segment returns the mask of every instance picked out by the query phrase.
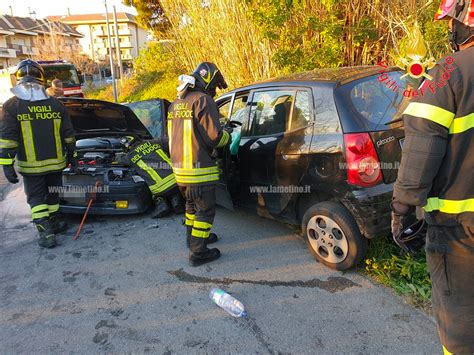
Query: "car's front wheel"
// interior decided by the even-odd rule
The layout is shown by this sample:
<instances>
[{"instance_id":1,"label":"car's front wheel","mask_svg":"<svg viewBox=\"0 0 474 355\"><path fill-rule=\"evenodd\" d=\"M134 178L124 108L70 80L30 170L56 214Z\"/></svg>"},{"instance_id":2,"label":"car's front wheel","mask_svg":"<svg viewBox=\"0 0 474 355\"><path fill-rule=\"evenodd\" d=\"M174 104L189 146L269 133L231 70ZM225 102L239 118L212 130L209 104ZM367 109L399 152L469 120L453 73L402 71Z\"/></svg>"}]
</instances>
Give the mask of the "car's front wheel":
<instances>
[{"instance_id":1,"label":"car's front wheel","mask_svg":"<svg viewBox=\"0 0 474 355\"><path fill-rule=\"evenodd\" d=\"M322 263L331 268L338 270L345 270L353 267L359 263L366 255L368 243L367 239L362 236L356 223L350 212L341 205L334 202L326 201L314 205L308 209L303 217L302 224L302 229L308 247L315 258Z\"/></svg>"}]
</instances>

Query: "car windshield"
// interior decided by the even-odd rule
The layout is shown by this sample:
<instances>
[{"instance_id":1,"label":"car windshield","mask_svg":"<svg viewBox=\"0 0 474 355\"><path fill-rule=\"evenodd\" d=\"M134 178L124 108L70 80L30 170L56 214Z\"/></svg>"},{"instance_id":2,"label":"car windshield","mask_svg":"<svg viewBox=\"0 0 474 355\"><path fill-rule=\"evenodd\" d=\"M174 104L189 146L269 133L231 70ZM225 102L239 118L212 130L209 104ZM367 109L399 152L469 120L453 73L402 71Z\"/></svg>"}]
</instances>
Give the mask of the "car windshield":
<instances>
[{"instance_id":1,"label":"car windshield","mask_svg":"<svg viewBox=\"0 0 474 355\"><path fill-rule=\"evenodd\" d=\"M51 86L51 82L55 79L61 80L64 88L77 87L81 85L78 76L77 72L74 66L65 64L67 65L45 65L43 66L45 73L47 83L46 84L47 87Z\"/></svg>"},{"instance_id":2,"label":"car windshield","mask_svg":"<svg viewBox=\"0 0 474 355\"><path fill-rule=\"evenodd\" d=\"M404 75L399 71L392 71L394 72L383 73L345 84L336 90L336 97L339 104L338 110L342 113L342 124L345 132L350 133L354 132L379 131L388 129L388 123L400 116L407 104L414 90L409 88L418 88L418 82Z\"/></svg>"},{"instance_id":3,"label":"car windshield","mask_svg":"<svg viewBox=\"0 0 474 355\"><path fill-rule=\"evenodd\" d=\"M163 136L163 109L161 100L153 99L151 100L141 101L130 103L124 104L132 110L142 123L152 135L155 138Z\"/></svg>"}]
</instances>

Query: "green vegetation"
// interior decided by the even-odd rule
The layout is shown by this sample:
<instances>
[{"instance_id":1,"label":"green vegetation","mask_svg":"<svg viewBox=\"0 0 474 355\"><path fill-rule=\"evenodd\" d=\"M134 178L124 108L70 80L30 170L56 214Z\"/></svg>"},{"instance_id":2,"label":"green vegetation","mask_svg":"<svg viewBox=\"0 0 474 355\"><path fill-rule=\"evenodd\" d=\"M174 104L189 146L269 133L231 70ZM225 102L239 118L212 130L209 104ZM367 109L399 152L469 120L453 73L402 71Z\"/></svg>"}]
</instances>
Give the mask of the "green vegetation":
<instances>
[{"instance_id":1,"label":"green vegetation","mask_svg":"<svg viewBox=\"0 0 474 355\"><path fill-rule=\"evenodd\" d=\"M419 306L426 308L430 305L429 301L431 296L431 286L424 252L415 258L408 255L401 255L400 249L388 238L380 238L371 241L369 248L367 259L365 261L365 272L377 281L394 289L398 293L408 297L410 301Z\"/></svg>"},{"instance_id":2,"label":"green vegetation","mask_svg":"<svg viewBox=\"0 0 474 355\"><path fill-rule=\"evenodd\" d=\"M433 17L439 2L430 0L395 0L389 1L373 0L179 0L123 0L137 7L139 22L153 31L158 39L166 40L167 46L154 43L144 50L134 64L136 71L120 88L120 101L130 101L159 96L174 100L177 75L191 72L200 61L214 61L225 75L230 88L288 73L322 68L359 65L372 65L384 59L395 65L397 58L405 53L404 47L417 22L426 41L428 52L427 57L439 58L449 52L445 23L433 23ZM87 92L88 97L112 99L112 89Z\"/></svg>"}]
</instances>

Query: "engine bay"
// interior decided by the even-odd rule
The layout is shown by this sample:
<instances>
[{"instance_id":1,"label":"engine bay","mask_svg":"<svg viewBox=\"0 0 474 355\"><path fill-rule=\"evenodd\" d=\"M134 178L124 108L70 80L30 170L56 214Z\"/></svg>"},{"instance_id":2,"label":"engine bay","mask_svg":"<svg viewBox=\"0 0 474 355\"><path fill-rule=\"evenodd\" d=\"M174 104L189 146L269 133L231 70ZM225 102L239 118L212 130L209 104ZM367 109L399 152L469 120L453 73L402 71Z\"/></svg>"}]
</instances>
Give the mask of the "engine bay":
<instances>
[{"instance_id":1,"label":"engine bay","mask_svg":"<svg viewBox=\"0 0 474 355\"><path fill-rule=\"evenodd\" d=\"M78 167L73 170L67 167L63 172L64 184L92 184L99 182L103 184L107 184L124 181L131 181L138 182L143 180L136 175L134 170L123 160L126 153L126 147L121 143L123 137L95 137L93 138L86 138L77 140L76 145L76 149L78 161Z\"/></svg>"}]
</instances>

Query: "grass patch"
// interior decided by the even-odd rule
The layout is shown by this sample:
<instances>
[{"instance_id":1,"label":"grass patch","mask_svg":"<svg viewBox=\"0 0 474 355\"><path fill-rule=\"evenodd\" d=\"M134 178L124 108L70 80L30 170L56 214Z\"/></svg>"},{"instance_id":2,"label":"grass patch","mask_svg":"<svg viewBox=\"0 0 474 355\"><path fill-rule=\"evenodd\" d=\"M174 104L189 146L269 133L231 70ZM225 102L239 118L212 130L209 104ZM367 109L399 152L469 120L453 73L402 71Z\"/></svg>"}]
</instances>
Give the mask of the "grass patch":
<instances>
[{"instance_id":1,"label":"grass patch","mask_svg":"<svg viewBox=\"0 0 474 355\"><path fill-rule=\"evenodd\" d=\"M402 254L399 248L390 240L386 238L378 238L371 241L365 263L365 271L370 277L383 284L392 288L399 294L406 296L411 303L426 310L430 309L431 303L431 285L424 252L415 257Z\"/></svg>"}]
</instances>

